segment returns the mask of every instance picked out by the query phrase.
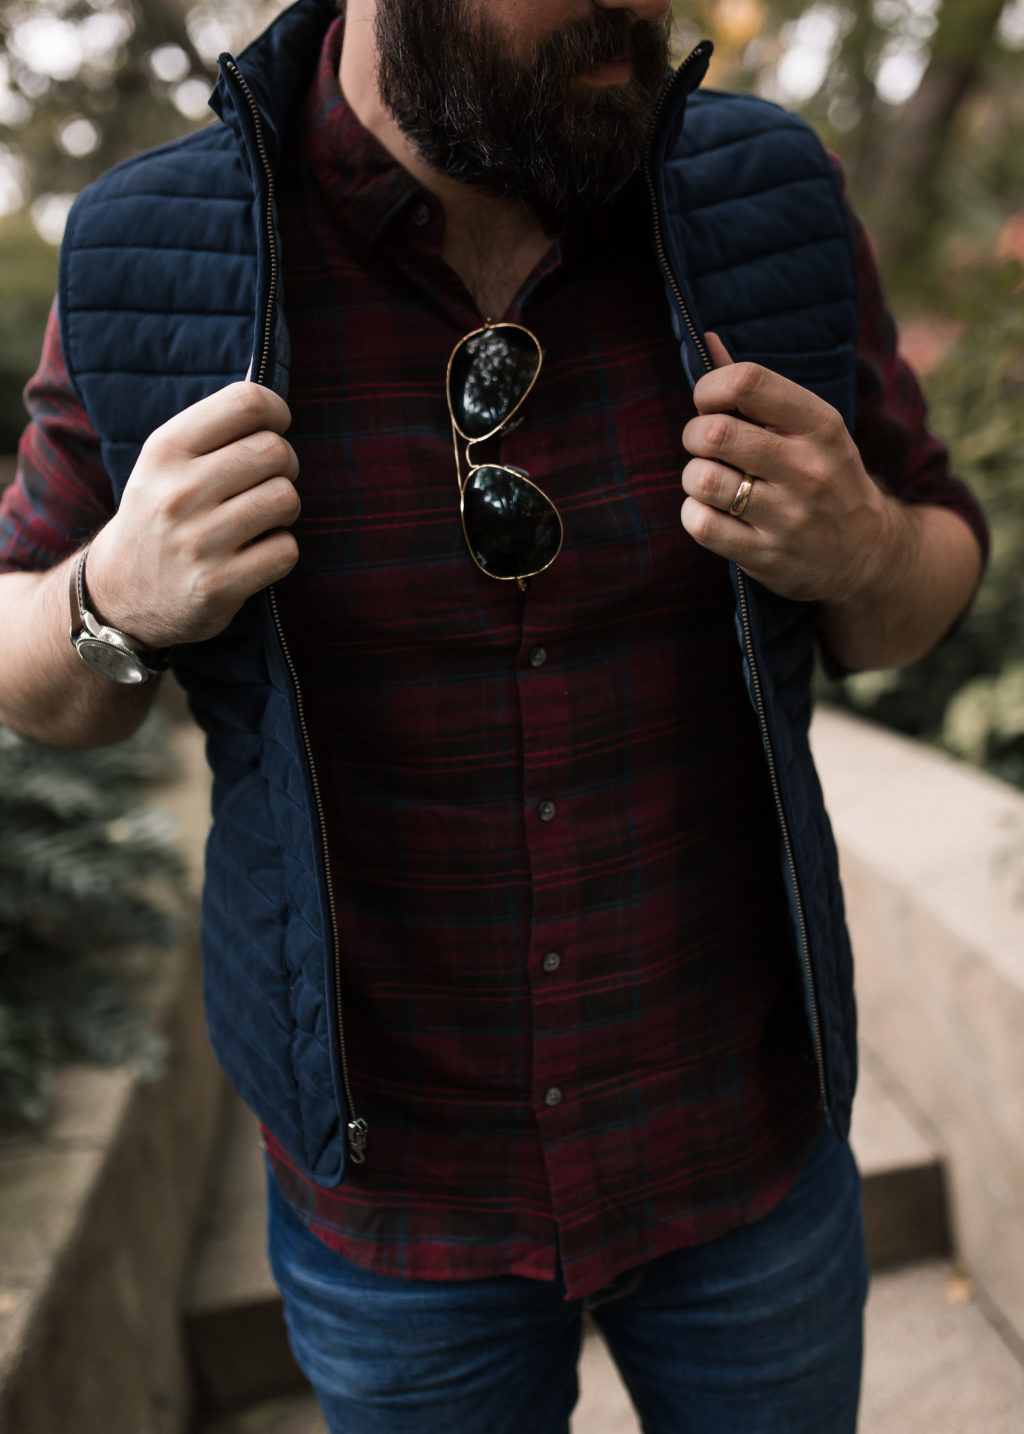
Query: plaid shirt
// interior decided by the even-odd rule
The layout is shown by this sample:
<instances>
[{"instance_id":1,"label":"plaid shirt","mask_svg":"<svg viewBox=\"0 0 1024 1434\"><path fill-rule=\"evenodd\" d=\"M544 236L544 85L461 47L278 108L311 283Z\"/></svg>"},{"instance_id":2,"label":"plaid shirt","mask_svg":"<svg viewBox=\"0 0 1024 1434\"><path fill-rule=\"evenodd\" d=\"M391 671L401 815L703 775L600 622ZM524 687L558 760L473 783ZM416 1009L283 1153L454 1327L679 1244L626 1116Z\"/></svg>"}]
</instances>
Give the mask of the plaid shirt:
<instances>
[{"instance_id":1,"label":"plaid shirt","mask_svg":"<svg viewBox=\"0 0 1024 1434\"><path fill-rule=\"evenodd\" d=\"M362 129L337 92L339 25L333 26L303 120L303 140L279 190L285 289L294 353L291 439L301 457L300 565L278 592L299 673L328 817L331 872L339 914L348 1055L358 1111L370 1124L368 1159L339 1190L318 1189L300 1174L269 1130L263 1133L275 1175L293 1207L322 1240L358 1264L382 1273L431 1279L562 1274L570 1297L597 1290L624 1270L681 1245L709 1240L770 1210L795 1178L820 1121L814 1066L776 860L777 836L758 735L742 682L726 565L691 542L680 527L681 430L692 412L647 235L645 202L632 184L586 231L554 242L507 314L539 334L546 360L519 427L490 444L487 457L524 468L560 508L567 533L562 555L525 595L476 571L463 539L443 378L450 349L482 320L464 286L441 258L442 210ZM11 568L53 563L109 514L109 489L86 418L75 403L52 324L28 397L34 420L23 442L20 476L0 512L0 562ZM974 502L949 475L945 449L924 430L920 389L897 355L869 246L861 234L860 448L870 468L906 500L947 504L984 534Z\"/></svg>"}]
</instances>

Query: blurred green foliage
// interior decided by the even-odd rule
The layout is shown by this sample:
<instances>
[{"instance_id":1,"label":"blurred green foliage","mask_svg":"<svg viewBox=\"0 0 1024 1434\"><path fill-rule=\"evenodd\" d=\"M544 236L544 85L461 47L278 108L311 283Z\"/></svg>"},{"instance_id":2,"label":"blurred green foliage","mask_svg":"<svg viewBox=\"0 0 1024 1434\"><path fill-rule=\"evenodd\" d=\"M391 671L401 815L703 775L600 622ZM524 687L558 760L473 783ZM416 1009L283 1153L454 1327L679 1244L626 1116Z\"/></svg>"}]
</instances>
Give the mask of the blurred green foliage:
<instances>
[{"instance_id":1,"label":"blurred green foliage","mask_svg":"<svg viewBox=\"0 0 1024 1434\"><path fill-rule=\"evenodd\" d=\"M154 953L180 938L185 871L168 819L139 805L139 783L176 776L168 745L168 720L158 712L128 741L100 751L83 753L40 748L0 726L0 1126L14 1119L39 1124L47 1114L53 1069L62 1061L80 1058L107 1065L133 1060L143 1073L159 1073L163 1045L150 1028L144 1010L145 982L152 979Z\"/></svg>"},{"instance_id":2,"label":"blurred green foliage","mask_svg":"<svg viewBox=\"0 0 1024 1434\"><path fill-rule=\"evenodd\" d=\"M844 704L902 731L934 741L1018 785L1024 786L1024 479L1020 456L1024 451L1024 275L1018 262L990 269L986 283L978 286L971 318L928 383L933 428L953 438L958 472L971 484L986 509L993 537L990 564L971 612L951 637L926 660L900 671L864 674L847 680L838 692Z\"/></svg>"},{"instance_id":3,"label":"blurred green foliage","mask_svg":"<svg viewBox=\"0 0 1024 1434\"><path fill-rule=\"evenodd\" d=\"M13 453L26 420L21 395L22 387L38 362L41 338L55 289L57 265L57 250L41 238L24 209L0 218L0 453Z\"/></svg>"}]
</instances>

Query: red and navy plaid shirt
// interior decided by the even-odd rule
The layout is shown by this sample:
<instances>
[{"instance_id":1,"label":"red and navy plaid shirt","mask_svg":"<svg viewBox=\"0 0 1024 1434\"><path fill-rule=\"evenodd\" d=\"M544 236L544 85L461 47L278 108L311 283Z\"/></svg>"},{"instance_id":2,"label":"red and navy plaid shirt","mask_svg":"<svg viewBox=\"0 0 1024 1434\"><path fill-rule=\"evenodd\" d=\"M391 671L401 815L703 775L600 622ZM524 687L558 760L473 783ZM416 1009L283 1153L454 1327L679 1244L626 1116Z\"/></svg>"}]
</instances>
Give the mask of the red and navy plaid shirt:
<instances>
[{"instance_id":1,"label":"red and navy plaid shirt","mask_svg":"<svg viewBox=\"0 0 1024 1434\"><path fill-rule=\"evenodd\" d=\"M443 211L361 128L337 91L340 25L332 27L279 198L285 289L294 353L291 439L301 458L300 566L278 591L301 681L328 814L330 861L339 912L347 1044L357 1108L370 1124L368 1159L339 1190L314 1187L266 1130L269 1158L289 1202L322 1240L363 1267L405 1277L564 1276L570 1297L600 1289L620 1272L678 1246L708 1240L771 1209L792 1183L818 1126L817 1082L777 867L777 836L758 736L743 686L726 564L689 541L680 524L681 430L692 412L647 235L645 202L633 185L584 232L554 242L505 317L527 324L544 345L544 367L517 429L490 444L488 457L524 468L560 508L567 533L561 556L524 594L477 571L464 544L443 381L455 342L482 322L469 294L441 257ZM53 563L109 516L111 494L87 420L74 400L53 325L34 381L19 476L0 512L0 563L30 569ZM859 444L869 467L906 501L946 504L985 536L979 510L948 471L945 449L926 432L920 389L898 356L868 243L860 236Z\"/></svg>"}]
</instances>

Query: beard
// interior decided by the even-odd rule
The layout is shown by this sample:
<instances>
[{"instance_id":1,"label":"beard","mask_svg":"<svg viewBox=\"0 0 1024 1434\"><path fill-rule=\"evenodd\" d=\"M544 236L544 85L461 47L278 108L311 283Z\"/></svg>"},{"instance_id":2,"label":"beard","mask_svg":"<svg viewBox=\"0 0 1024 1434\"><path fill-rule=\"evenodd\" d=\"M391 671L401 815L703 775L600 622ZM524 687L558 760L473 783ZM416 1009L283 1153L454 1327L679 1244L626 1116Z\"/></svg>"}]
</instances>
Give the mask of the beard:
<instances>
[{"instance_id":1,"label":"beard","mask_svg":"<svg viewBox=\"0 0 1024 1434\"><path fill-rule=\"evenodd\" d=\"M643 162L656 106L668 66L668 21L636 21L622 9L596 10L544 38L524 61L515 57L508 41L478 0L379 0L375 21L379 95L406 138L431 167L450 178L475 186L495 197L530 207L548 230L556 230L612 199ZM627 55L633 64L629 82L605 87L579 80L589 69Z\"/></svg>"}]
</instances>

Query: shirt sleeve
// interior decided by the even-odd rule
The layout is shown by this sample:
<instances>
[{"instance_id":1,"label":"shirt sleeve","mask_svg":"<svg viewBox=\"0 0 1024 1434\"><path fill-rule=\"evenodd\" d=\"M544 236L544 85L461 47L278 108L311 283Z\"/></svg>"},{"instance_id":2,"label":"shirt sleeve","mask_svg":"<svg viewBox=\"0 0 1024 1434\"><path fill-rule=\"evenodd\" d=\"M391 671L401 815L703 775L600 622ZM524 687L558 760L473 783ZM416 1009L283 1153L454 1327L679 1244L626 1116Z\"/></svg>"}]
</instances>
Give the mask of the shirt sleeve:
<instances>
[{"instance_id":1,"label":"shirt sleeve","mask_svg":"<svg viewBox=\"0 0 1024 1434\"><path fill-rule=\"evenodd\" d=\"M866 468L887 490L904 502L937 505L956 513L972 529L985 560L988 554L988 529L982 509L967 485L951 474L949 449L927 428L927 406L916 374L899 352L897 328L885 298L871 241L857 214L849 210L854 237L859 285L859 329L856 368L857 412L854 435Z\"/></svg>"},{"instance_id":2,"label":"shirt sleeve","mask_svg":"<svg viewBox=\"0 0 1024 1434\"><path fill-rule=\"evenodd\" d=\"M113 488L100 456L100 443L71 385L61 347L56 305L48 321L39 368L26 387L24 397L30 421L20 441L16 476L0 498L0 571L41 571L54 565L89 539L114 513Z\"/></svg>"}]
</instances>

